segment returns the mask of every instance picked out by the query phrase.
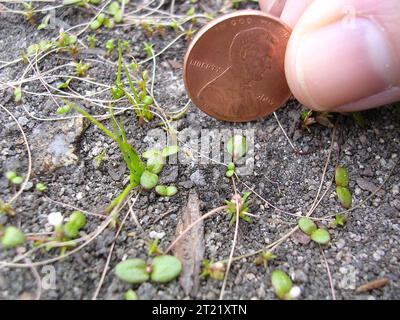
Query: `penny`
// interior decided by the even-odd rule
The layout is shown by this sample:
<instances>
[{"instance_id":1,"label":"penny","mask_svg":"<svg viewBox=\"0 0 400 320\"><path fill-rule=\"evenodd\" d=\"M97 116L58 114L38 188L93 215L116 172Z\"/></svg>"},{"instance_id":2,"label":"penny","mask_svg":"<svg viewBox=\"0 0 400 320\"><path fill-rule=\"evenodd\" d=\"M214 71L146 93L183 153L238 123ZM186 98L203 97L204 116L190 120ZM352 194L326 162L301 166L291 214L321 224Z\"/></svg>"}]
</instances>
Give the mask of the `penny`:
<instances>
[{"instance_id":1,"label":"penny","mask_svg":"<svg viewBox=\"0 0 400 320\"><path fill-rule=\"evenodd\" d=\"M193 103L205 113L217 119L232 122L245 122L255 120L266 116L275 111L289 99L291 93L286 80L284 69L285 50L292 29L276 18L260 11L248 10L243 10L222 16L212 21L200 30L191 43L185 57L184 68L184 82L189 95Z\"/></svg>"}]
</instances>

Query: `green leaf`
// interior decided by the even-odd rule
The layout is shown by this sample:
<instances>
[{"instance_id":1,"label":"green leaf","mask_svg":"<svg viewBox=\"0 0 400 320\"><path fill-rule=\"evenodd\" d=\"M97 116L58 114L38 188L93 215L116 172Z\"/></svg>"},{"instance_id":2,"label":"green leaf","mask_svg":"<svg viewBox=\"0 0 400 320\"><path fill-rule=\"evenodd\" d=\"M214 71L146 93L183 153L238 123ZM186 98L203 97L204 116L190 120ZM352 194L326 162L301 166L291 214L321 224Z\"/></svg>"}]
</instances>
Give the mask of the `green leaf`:
<instances>
[{"instance_id":1,"label":"green leaf","mask_svg":"<svg viewBox=\"0 0 400 320\"><path fill-rule=\"evenodd\" d=\"M298 224L299 227L302 231L308 235L311 235L316 229L317 231L317 226L314 222L314 221L308 218L304 217L303 217L299 219Z\"/></svg>"},{"instance_id":2,"label":"green leaf","mask_svg":"<svg viewBox=\"0 0 400 320\"><path fill-rule=\"evenodd\" d=\"M147 265L145 261L141 259L128 259L121 262L116 266L115 273L117 277L126 282L133 284L139 284L144 282L149 279L149 274L147 271Z\"/></svg>"},{"instance_id":3,"label":"green leaf","mask_svg":"<svg viewBox=\"0 0 400 320\"><path fill-rule=\"evenodd\" d=\"M143 158L148 159L152 158L153 157L162 156L162 153L158 150L154 149L150 149L150 150L145 151L142 155Z\"/></svg>"},{"instance_id":4,"label":"green leaf","mask_svg":"<svg viewBox=\"0 0 400 320\"><path fill-rule=\"evenodd\" d=\"M95 20L91 22L90 25L90 29L94 31L100 28L102 24L103 23L101 23L97 20Z\"/></svg>"},{"instance_id":5,"label":"green leaf","mask_svg":"<svg viewBox=\"0 0 400 320\"><path fill-rule=\"evenodd\" d=\"M112 29L113 28L115 24L114 25L114 20L112 19L106 18L104 21L103 25L107 27L108 29ZM109 53L113 52L111 51L113 50L109 50Z\"/></svg>"},{"instance_id":6,"label":"green leaf","mask_svg":"<svg viewBox=\"0 0 400 320\"><path fill-rule=\"evenodd\" d=\"M118 11L120 8L119 3L117 1L114 1L109 5L108 9L109 13L114 16Z\"/></svg>"},{"instance_id":7,"label":"green leaf","mask_svg":"<svg viewBox=\"0 0 400 320\"><path fill-rule=\"evenodd\" d=\"M48 26L50 18L51 18L51 15L49 14L47 15L43 18L41 23L38 27L37 29L39 30L44 29Z\"/></svg>"},{"instance_id":8,"label":"green leaf","mask_svg":"<svg viewBox=\"0 0 400 320\"><path fill-rule=\"evenodd\" d=\"M337 214L335 217L335 222L336 226L344 227L347 222L347 216L343 214Z\"/></svg>"},{"instance_id":9,"label":"green leaf","mask_svg":"<svg viewBox=\"0 0 400 320\"><path fill-rule=\"evenodd\" d=\"M71 239L75 239L79 234L79 229L76 224L72 221L68 221L64 226L63 229L65 236Z\"/></svg>"},{"instance_id":10,"label":"green leaf","mask_svg":"<svg viewBox=\"0 0 400 320\"><path fill-rule=\"evenodd\" d=\"M124 11L121 9L120 9L115 12L117 13L115 13L113 18L116 23L121 23L123 21L123 17Z\"/></svg>"},{"instance_id":11,"label":"green leaf","mask_svg":"<svg viewBox=\"0 0 400 320\"><path fill-rule=\"evenodd\" d=\"M18 185L22 184L24 180L22 177L18 176L17 176L13 178L12 177L11 181L13 184Z\"/></svg>"},{"instance_id":12,"label":"green leaf","mask_svg":"<svg viewBox=\"0 0 400 320\"><path fill-rule=\"evenodd\" d=\"M230 163L229 163L227 167L229 171L230 170L233 170L234 172L235 168L235 164L232 162Z\"/></svg>"},{"instance_id":13,"label":"green leaf","mask_svg":"<svg viewBox=\"0 0 400 320\"><path fill-rule=\"evenodd\" d=\"M329 243L330 239L330 235L328 231L324 229L318 229L311 234L311 239L316 242L323 245Z\"/></svg>"},{"instance_id":14,"label":"green leaf","mask_svg":"<svg viewBox=\"0 0 400 320\"><path fill-rule=\"evenodd\" d=\"M179 146L175 145L174 146L170 146L166 147L162 150L162 156L166 158L167 157L175 154L179 152L180 149Z\"/></svg>"},{"instance_id":15,"label":"green leaf","mask_svg":"<svg viewBox=\"0 0 400 320\"><path fill-rule=\"evenodd\" d=\"M15 102L19 102L22 98L22 90L20 86L18 88L17 86L14 90L14 94Z\"/></svg>"},{"instance_id":16,"label":"green leaf","mask_svg":"<svg viewBox=\"0 0 400 320\"><path fill-rule=\"evenodd\" d=\"M236 135L230 139L229 140L227 144L227 149L228 153L232 155L233 159L233 162L237 161L238 159L242 157L247 153L248 149L246 138L240 135Z\"/></svg>"},{"instance_id":17,"label":"green leaf","mask_svg":"<svg viewBox=\"0 0 400 320\"><path fill-rule=\"evenodd\" d=\"M235 171L233 170L228 170L226 173L226 177L230 178L234 175Z\"/></svg>"},{"instance_id":18,"label":"green leaf","mask_svg":"<svg viewBox=\"0 0 400 320\"><path fill-rule=\"evenodd\" d=\"M337 188L336 186L336 192L339 200L344 208L347 209L351 208L352 204L352 196L350 191L346 187L342 187L338 186Z\"/></svg>"},{"instance_id":19,"label":"green leaf","mask_svg":"<svg viewBox=\"0 0 400 320\"><path fill-rule=\"evenodd\" d=\"M153 188L157 185L158 181L158 176L155 174L147 170L145 170L142 174L140 179L140 183L142 187L149 190Z\"/></svg>"},{"instance_id":20,"label":"green leaf","mask_svg":"<svg viewBox=\"0 0 400 320\"><path fill-rule=\"evenodd\" d=\"M71 105L69 104L67 104L58 108L57 109L56 113L60 115L63 115L69 113L72 109Z\"/></svg>"},{"instance_id":21,"label":"green leaf","mask_svg":"<svg viewBox=\"0 0 400 320\"><path fill-rule=\"evenodd\" d=\"M159 252L158 243L159 245L159 240L158 238L154 240L151 245L149 249L148 255L151 256L158 252Z\"/></svg>"},{"instance_id":22,"label":"green leaf","mask_svg":"<svg viewBox=\"0 0 400 320\"><path fill-rule=\"evenodd\" d=\"M63 5L67 5L76 4L80 3L82 0L63 0Z\"/></svg>"},{"instance_id":23,"label":"green leaf","mask_svg":"<svg viewBox=\"0 0 400 320\"><path fill-rule=\"evenodd\" d=\"M38 183L37 185L36 183L36 190L40 192L43 192L47 190L47 186L46 185L42 183Z\"/></svg>"},{"instance_id":24,"label":"green leaf","mask_svg":"<svg viewBox=\"0 0 400 320\"><path fill-rule=\"evenodd\" d=\"M179 259L173 256L167 255L159 256L153 259L152 263L152 267L151 280L155 282L161 283L165 283L173 280L181 273L182 269L182 265Z\"/></svg>"},{"instance_id":25,"label":"green leaf","mask_svg":"<svg viewBox=\"0 0 400 320\"><path fill-rule=\"evenodd\" d=\"M155 189L156 193L160 195L161 196L167 196L167 186L161 185L157 186Z\"/></svg>"},{"instance_id":26,"label":"green leaf","mask_svg":"<svg viewBox=\"0 0 400 320\"><path fill-rule=\"evenodd\" d=\"M171 197L175 195L178 191L178 189L174 186L170 186L158 185L155 190L160 196Z\"/></svg>"},{"instance_id":27,"label":"green leaf","mask_svg":"<svg viewBox=\"0 0 400 320\"><path fill-rule=\"evenodd\" d=\"M68 78L66 81L58 86L59 89L65 89L69 88L70 84L70 83L72 80L72 78Z\"/></svg>"},{"instance_id":28,"label":"green leaf","mask_svg":"<svg viewBox=\"0 0 400 320\"><path fill-rule=\"evenodd\" d=\"M17 228L13 226L8 226L5 230L3 235L1 241L2 246L7 249L12 248L14 248L21 245L25 242L25 236L22 231L21 231Z\"/></svg>"},{"instance_id":29,"label":"green leaf","mask_svg":"<svg viewBox=\"0 0 400 320\"><path fill-rule=\"evenodd\" d=\"M349 183L349 174L347 169L341 166L337 166L335 172L335 181L337 186L344 187L348 187Z\"/></svg>"},{"instance_id":30,"label":"green leaf","mask_svg":"<svg viewBox=\"0 0 400 320\"><path fill-rule=\"evenodd\" d=\"M147 161L147 170L155 174L158 174L163 170L164 166L164 158L160 156L156 156L149 158Z\"/></svg>"},{"instance_id":31,"label":"green leaf","mask_svg":"<svg viewBox=\"0 0 400 320\"><path fill-rule=\"evenodd\" d=\"M131 289L130 289L125 293L124 298L125 296L125 300L139 300L139 298L135 291L134 291Z\"/></svg>"},{"instance_id":32,"label":"green leaf","mask_svg":"<svg viewBox=\"0 0 400 320\"><path fill-rule=\"evenodd\" d=\"M10 180L10 181L16 177L17 177L17 173L14 171L8 171L5 173L5 177L9 180Z\"/></svg>"},{"instance_id":33,"label":"green leaf","mask_svg":"<svg viewBox=\"0 0 400 320\"><path fill-rule=\"evenodd\" d=\"M96 21L98 21L100 24L101 25L103 24L106 18L106 16L103 12L101 13L97 16Z\"/></svg>"},{"instance_id":34,"label":"green leaf","mask_svg":"<svg viewBox=\"0 0 400 320\"><path fill-rule=\"evenodd\" d=\"M124 90L118 85L114 87L111 90L112 96L114 100L117 100L123 97L124 95Z\"/></svg>"},{"instance_id":35,"label":"green leaf","mask_svg":"<svg viewBox=\"0 0 400 320\"><path fill-rule=\"evenodd\" d=\"M148 105L152 105L154 102L153 98L150 96L147 95L143 97L142 100L143 104Z\"/></svg>"},{"instance_id":36,"label":"green leaf","mask_svg":"<svg viewBox=\"0 0 400 320\"><path fill-rule=\"evenodd\" d=\"M86 224L86 217L82 212L78 211L74 211L71 215L69 221L74 223L78 229L79 229L83 228Z\"/></svg>"},{"instance_id":37,"label":"green leaf","mask_svg":"<svg viewBox=\"0 0 400 320\"><path fill-rule=\"evenodd\" d=\"M167 193L166 195L169 197L171 197L175 195L176 193L177 195L178 189L174 186L168 186L166 191Z\"/></svg>"},{"instance_id":38,"label":"green leaf","mask_svg":"<svg viewBox=\"0 0 400 320\"><path fill-rule=\"evenodd\" d=\"M272 284L274 288L276 294L280 299L284 299L293 287L293 284L291 280L287 274L283 271L279 270L276 270L272 272L271 278Z\"/></svg>"}]
</instances>

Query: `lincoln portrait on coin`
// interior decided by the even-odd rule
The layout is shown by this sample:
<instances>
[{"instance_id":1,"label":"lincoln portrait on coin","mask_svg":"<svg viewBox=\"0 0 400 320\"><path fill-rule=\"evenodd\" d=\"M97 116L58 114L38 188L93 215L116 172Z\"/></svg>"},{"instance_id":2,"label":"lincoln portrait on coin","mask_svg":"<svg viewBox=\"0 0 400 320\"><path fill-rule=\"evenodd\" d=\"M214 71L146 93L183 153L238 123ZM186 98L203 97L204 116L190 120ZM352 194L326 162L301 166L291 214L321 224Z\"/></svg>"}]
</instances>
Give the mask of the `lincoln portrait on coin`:
<instances>
[{"instance_id":1,"label":"lincoln portrait on coin","mask_svg":"<svg viewBox=\"0 0 400 320\"><path fill-rule=\"evenodd\" d=\"M262 80L266 71L271 68L271 61L274 53L274 49L273 45L274 39L268 31L260 27L256 27L239 32L232 41L229 52L229 67L216 78L206 84L199 92L198 97L201 103L209 108L213 113L218 114L228 114L234 117L245 114L251 116L256 115L259 111L260 103L257 99L257 94L253 88L253 84Z\"/></svg>"}]
</instances>

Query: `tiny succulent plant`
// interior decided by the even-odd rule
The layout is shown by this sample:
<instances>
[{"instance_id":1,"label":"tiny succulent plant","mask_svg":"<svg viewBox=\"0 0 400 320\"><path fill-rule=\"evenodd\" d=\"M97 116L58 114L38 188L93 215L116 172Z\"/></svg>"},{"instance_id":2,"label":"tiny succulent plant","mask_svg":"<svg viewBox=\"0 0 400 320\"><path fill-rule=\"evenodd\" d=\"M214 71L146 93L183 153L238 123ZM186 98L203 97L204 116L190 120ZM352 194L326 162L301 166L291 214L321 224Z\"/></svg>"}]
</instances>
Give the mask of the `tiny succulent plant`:
<instances>
[{"instance_id":1,"label":"tiny succulent plant","mask_svg":"<svg viewBox=\"0 0 400 320\"><path fill-rule=\"evenodd\" d=\"M348 187L349 185L349 174L347 169L341 166L337 166L335 172L335 176L336 190L337 196L342 206L346 209L347 209L351 208L352 204L352 195Z\"/></svg>"},{"instance_id":2,"label":"tiny succulent plant","mask_svg":"<svg viewBox=\"0 0 400 320\"><path fill-rule=\"evenodd\" d=\"M25 237L24 233L19 229L13 226L9 226L4 229L5 230L0 230L0 238L1 246L6 249L9 249L14 248L23 244L24 244L26 238Z\"/></svg>"},{"instance_id":3,"label":"tiny succulent plant","mask_svg":"<svg viewBox=\"0 0 400 320\"><path fill-rule=\"evenodd\" d=\"M248 212L249 210L249 206L248 197L250 196L250 192L245 192L243 196L243 197L238 194L233 196L231 200L226 200L225 202L227 206L227 211L231 218L231 220L230 224L232 225L236 222L237 212L237 207L239 211L239 217L245 221L249 223L253 223L250 217Z\"/></svg>"},{"instance_id":4,"label":"tiny succulent plant","mask_svg":"<svg viewBox=\"0 0 400 320\"><path fill-rule=\"evenodd\" d=\"M176 257L167 255L156 256L149 265L145 260L136 258L132 259L128 259L119 263L116 267L115 272L118 278L126 282L133 284L139 284L150 280L157 283L166 283L171 281L178 277L182 270L182 263Z\"/></svg>"},{"instance_id":5,"label":"tiny succulent plant","mask_svg":"<svg viewBox=\"0 0 400 320\"><path fill-rule=\"evenodd\" d=\"M314 221L309 218L305 217L303 217L299 219L298 224L299 228L306 234L315 242L323 245L329 243L330 239L330 235L328 231L327 230L322 228L318 228Z\"/></svg>"}]
</instances>

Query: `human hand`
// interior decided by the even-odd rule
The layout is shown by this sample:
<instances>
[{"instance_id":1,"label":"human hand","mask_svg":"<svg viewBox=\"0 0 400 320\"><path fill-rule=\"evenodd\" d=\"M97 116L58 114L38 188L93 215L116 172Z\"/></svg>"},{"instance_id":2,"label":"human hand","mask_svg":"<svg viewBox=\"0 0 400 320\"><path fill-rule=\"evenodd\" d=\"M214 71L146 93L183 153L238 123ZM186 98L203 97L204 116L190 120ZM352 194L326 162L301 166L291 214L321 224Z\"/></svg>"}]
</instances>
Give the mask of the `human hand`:
<instances>
[{"instance_id":1,"label":"human hand","mask_svg":"<svg viewBox=\"0 0 400 320\"><path fill-rule=\"evenodd\" d=\"M395 102L400 100L400 0L258 0L262 10L279 17L294 29L287 47L285 62L285 70L289 86L294 96L304 105L314 110L321 111L327 111L350 112L364 110Z\"/></svg>"}]
</instances>

